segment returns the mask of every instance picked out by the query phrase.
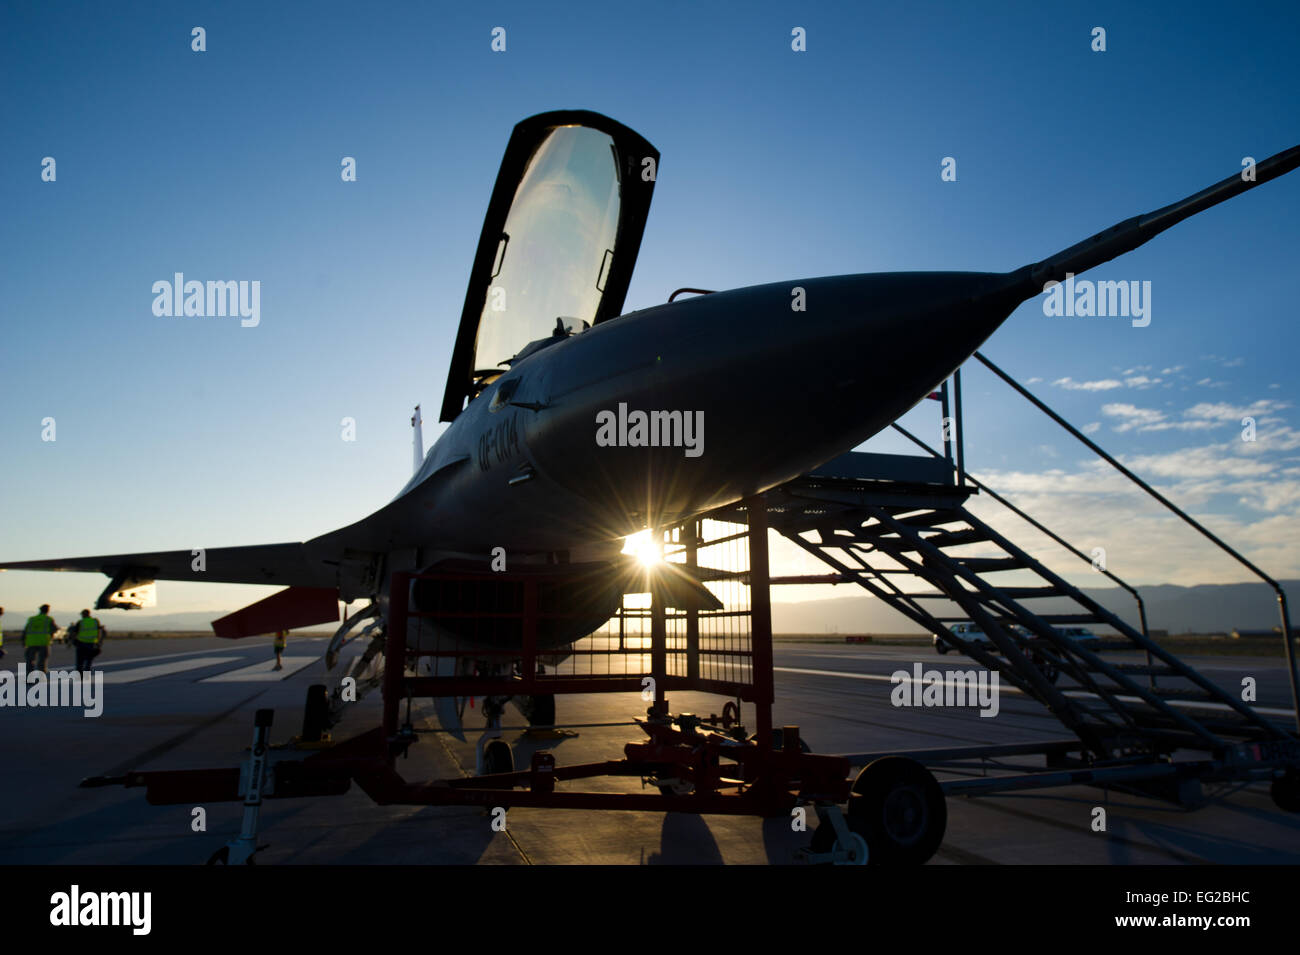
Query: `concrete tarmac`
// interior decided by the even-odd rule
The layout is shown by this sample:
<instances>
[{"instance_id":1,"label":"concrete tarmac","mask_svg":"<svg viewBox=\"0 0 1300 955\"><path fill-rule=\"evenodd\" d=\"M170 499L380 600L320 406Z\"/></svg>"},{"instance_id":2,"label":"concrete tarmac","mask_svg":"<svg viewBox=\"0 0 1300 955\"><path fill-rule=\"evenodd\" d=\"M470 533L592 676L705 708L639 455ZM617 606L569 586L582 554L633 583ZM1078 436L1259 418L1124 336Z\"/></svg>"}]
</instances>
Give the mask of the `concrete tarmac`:
<instances>
[{"instance_id":1,"label":"concrete tarmac","mask_svg":"<svg viewBox=\"0 0 1300 955\"><path fill-rule=\"evenodd\" d=\"M148 770L232 766L246 758L255 709L276 709L272 740L281 744L299 732L306 687L325 679L322 638L291 637L283 671L273 672L270 642L209 639L110 641L98 662L105 675L103 714L93 719L72 708L0 707L0 864L200 864L239 830L242 808L238 803L154 807L140 789L76 787L82 777ZM491 815L480 808L377 807L354 786L344 797L267 801L262 814L260 863L609 864L789 864L810 834L793 832L789 821L670 813L511 809L505 832L493 832ZM1264 785L1251 785L1194 812L1119 792L1080 786L992 796L949 798L947 838L931 864L1294 864L1300 861L1300 817L1276 809ZM889 674L919 662L929 669L980 669L970 661L921 647L777 643L775 724L796 723L815 753L856 753L1053 739L1069 736L1040 705L1005 691L996 718L981 718L975 709L936 708L904 709L891 706ZM533 741L516 728L504 732L523 767L534 749L550 748L561 765L621 757L623 743L645 737L630 721L646 709L638 693L560 697L556 719L579 726L559 740ZM412 720L424 733L398 769L411 781L473 773L480 710L467 708L465 742L439 730L431 705L415 705ZM1225 687L1237 687L1246 675L1259 681L1259 706L1285 715L1291 708L1282 661L1211 656L1194 662ZM335 734L342 739L372 727L380 719L377 693L357 704ZM724 700L708 694L681 693L670 698L672 712L719 713ZM569 784L604 791L641 791L637 779L602 779ZM72 667L72 648L54 648L52 669ZM0 668L14 670L22 651L10 642ZM1107 831L1092 831L1093 809L1106 808ZM205 809L207 831L195 831L195 808ZM506 726L521 727L525 722L511 705ZM742 714L752 728L752 708Z\"/></svg>"}]
</instances>

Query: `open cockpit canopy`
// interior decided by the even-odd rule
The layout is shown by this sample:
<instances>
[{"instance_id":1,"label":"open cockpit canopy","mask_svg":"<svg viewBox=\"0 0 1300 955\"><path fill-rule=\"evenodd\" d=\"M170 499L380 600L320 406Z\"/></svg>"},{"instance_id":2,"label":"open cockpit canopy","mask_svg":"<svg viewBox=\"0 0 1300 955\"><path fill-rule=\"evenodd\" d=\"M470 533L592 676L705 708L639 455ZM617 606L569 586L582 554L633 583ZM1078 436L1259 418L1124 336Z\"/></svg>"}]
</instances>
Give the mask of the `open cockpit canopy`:
<instances>
[{"instance_id":1,"label":"open cockpit canopy","mask_svg":"<svg viewBox=\"0 0 1300 955\"><path fill-rule=\"evenodd\" d=\"M449 372L441 419L450 422L483 387L508 369L531 343L575 333L621 313L648 214L660 153L636 132L600 114L584 111L558 111L536 115L519 123L512 132L490 201L473 266Z\"/></svg>"}]
</instances>

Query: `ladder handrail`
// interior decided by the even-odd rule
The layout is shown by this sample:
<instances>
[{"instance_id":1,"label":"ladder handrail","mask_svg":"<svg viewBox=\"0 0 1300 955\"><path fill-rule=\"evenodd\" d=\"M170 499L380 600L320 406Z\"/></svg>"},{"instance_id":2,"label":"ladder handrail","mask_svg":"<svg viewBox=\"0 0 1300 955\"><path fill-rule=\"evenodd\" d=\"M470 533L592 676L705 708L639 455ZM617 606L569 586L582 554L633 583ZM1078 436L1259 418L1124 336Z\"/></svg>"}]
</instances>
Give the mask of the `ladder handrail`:
<instances>
[{"instance_id":1,"label":"ladder handrail","mask_svg":"<svg viewBox=\"0 0 1300 955\"><path fill-rule=\"evenodd\" d=\"M1282 627L1282 634L1288 665L1297 729L1300 730L1300 675L1298 671L1294 643L1291 631L1286 595L1279 583L1124 466L983 355L976 350L974 357L1109 464L1192 527L1270 586L1277 596Z\"/></svg>"},{"instance_id":2,"label":"ladder handrail","mask_svg":"<svg viewBox=\"0 0 1300 955\"><path fill-rule=\"evenodd\" d=\"M1098 569L1092 560L1062 537L1051 530L1024 511L963 470L958 466L958 481L966 481L995 500L1109 578L1131 594L1137 602L1141 632L1144 639L1150 640L1144 601L1138 590L1104 567ZM895 422L893 428L933 455L937 455L934 449ZM1156 676L1152 673L1148 675L1148 685L1154 689L1157 685ZM1146 658L1149 666L1153 663L1150 651L1146 650Z\"/></svg>"},{"instance_id":3,"label":"ladder handrail","mask_svg":"<svg viewBox=\"0 0 1300 955\"><path fill-rule=\"evenodd\" d=\"M1087 563L1093 564L1092 559L1060 536L968 473L962 471L961 476L981 492L986 494L1013 512ZM1134 597L1138 605L1142 635L1149 638L1144 602L1139 592L1131 585L1107 569L1098 568L1099 572L1111 579ZM938 453L924 442L895 422L893 428L933 456L940 457Z\"/></svg>"}]
</instances>

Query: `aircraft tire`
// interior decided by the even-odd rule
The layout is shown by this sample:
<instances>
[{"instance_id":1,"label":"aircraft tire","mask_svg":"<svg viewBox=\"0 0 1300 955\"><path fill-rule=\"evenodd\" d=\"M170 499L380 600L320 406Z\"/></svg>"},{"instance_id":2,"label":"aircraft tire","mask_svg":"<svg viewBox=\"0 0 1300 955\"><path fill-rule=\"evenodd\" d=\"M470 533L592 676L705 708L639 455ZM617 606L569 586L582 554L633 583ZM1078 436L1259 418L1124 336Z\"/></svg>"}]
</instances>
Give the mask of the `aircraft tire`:
<instances>
[{"instance_id":1,"label":"aircraft tire","mask_svg":"<svg viewBox=\"0 0 1300 955\"><path fill-rule=\"evenodd\" d=\"M325 684L313 684L308 687L304 709L302 740L313 742L319 741L329 725L330 705L328 690Z\"/></svg>"},{"instance_id":2,"label":"aircraft tire","mask_svg":"<svg viewBox=\"0 0 1300 955\"><path fill-rule=\"evenodd\" d=\"M485 775L514 772L513 756L509 745L506 741L499 739L494 739L485 744L483 759Z\"/></svg>"},{"instance_id":3,"label":"aircraft tire","mask_svg":"<svg viewBox=\"0 0 1300 955\"><path fill-rule=\"evenodd\" d=\"M1270 789L1270 794L1275 804L1284 811L1291 813L1300 812L1300 772L1294 769L1290 769L1283 775L1273 780Z\"/></svg>"},{"instance_id":4,"label":"aircraft tire","mask_svg":"<svg viewBox=\"0 0 1300 955\"><path fill-rule=\"evenodd\" d=\"M551 694L537 695L528 698L526 708L522 708L530 726L538 726L549 727L555 725L556 711L555 695Z\"/></svg>"},{"instance_id":5,"label":"aircraft tire","mask_svg":"<svg viewBox=\"0 0 1300 955\"><path fill-rule=\"evenodd\" d=\"M872 762L860 772L853 785L847 811L852 830L864 836L869 846L869 864L902 866L923 864L930 859L942 843L947 821L946 804L942 790L934 776L921 764L907 757L885 756Z\"/></svg>"}]
</instances>

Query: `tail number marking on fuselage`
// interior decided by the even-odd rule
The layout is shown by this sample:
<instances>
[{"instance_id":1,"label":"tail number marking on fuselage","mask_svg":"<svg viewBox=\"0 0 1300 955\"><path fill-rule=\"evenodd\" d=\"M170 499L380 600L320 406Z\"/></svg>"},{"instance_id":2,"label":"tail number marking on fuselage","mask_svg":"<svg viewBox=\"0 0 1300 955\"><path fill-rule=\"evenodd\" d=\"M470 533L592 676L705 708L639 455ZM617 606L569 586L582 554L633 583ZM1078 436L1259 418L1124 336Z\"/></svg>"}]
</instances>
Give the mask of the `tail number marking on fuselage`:
<instances>
[{"instance_id":1,"label":"tail number marking on fuselage","mask_svg":"<svg viewBox=\"0 0 1300 955\"><path fill-rule=\"evenodd\" d=\"M518 425L518 414L496 424L480 436L478 444L478 462L481 470L485 471L494 465L503 464L517 455L519 450Z\"/></svg>"}]
</instances>

